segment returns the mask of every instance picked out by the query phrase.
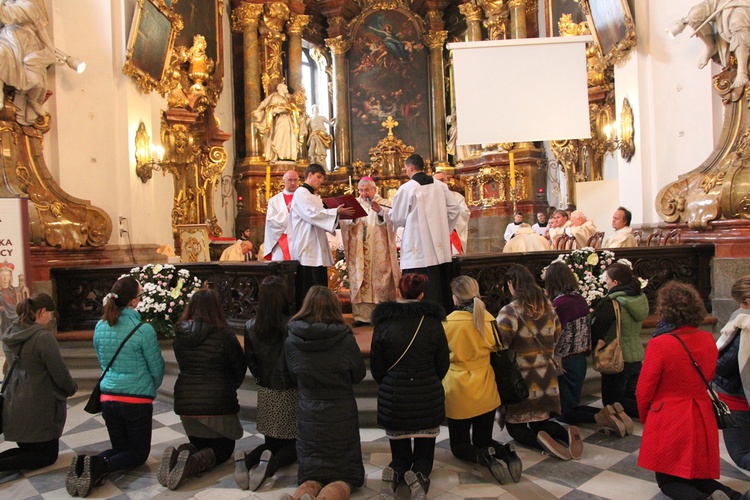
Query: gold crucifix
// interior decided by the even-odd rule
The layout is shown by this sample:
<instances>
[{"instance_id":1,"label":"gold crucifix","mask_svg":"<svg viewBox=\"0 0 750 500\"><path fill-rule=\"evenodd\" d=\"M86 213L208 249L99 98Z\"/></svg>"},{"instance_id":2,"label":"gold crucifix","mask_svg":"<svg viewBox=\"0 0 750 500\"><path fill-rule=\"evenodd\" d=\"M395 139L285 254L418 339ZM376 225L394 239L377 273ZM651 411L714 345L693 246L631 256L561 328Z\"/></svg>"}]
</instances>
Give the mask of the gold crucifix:
<instances>
[{"instance_id":1,"label":"gold crucifix","mask_svg":"<svg viewBox=\"0 0 750 500\"><path fill-rule=\"evenodd\" d=\"M388 129L388 137L393 137L392 129L398 126L400 124L391 117L393 116L389 116L385 121L381 123L381 126Z\"/></svg>"}]
</instances>

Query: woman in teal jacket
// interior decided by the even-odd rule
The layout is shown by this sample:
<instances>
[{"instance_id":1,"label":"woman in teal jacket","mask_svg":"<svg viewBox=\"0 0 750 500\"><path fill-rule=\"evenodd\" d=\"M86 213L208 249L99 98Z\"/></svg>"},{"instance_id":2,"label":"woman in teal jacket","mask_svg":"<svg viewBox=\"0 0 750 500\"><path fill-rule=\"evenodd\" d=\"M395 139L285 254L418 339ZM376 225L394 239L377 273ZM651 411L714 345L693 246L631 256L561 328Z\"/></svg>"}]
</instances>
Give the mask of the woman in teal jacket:
<instances>
[{"instance_id":1,"label":"woman in teal jacket","mask_svg":"<svg viewBox=\"0 0 750 500\"><path fill-rule=\"evenodd\" d=\"M147 461L151 445L153 402L164 375L164 362L154 329L149 323L142 323L140 313L135 310L143 289L133 277L123 277L117 281L105 299L103 318L95 326L94 345L102 370L108 366L119 347L131 331L136 331L125 344L101 383L102 414L109 434L112 448L94 456L75 456L71 464L66 479L66 490L73 496L86 497L95 486L99 486L109 473L138 467Z\"/></svg>"}]
</instances>

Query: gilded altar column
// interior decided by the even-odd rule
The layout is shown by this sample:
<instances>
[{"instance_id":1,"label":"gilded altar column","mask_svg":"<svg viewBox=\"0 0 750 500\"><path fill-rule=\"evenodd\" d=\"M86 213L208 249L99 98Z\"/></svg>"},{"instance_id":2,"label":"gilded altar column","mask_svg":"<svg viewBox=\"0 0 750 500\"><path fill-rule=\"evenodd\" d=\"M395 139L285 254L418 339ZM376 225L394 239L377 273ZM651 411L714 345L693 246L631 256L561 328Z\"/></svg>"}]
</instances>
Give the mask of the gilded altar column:
<instances>
[{"instance_id":1,"label":"gilded altar column","mask_svg":"<svg viewBox=\"0 0 750 500\"><path fill-rule=\"evenodd\" d=\"M510 20L510 35L512 39L521 39L527 37L526 24L526 0L509 0Z\"/></svg>"},{"instance_id":2,"label":"gilded altar column","mask_svg":"<svg viewBox=\"0 0 750 500\"><path fill-rule=\"evenodd\" d=\"M302 33L305 27L310 22L310 15L292 14L289 22L287 26L287 31L289 35L288 55L289 69L289 85L295 92L302 87Z\"/></svg>"},{"instance_id":3,"label":"gilded altar column","mask_svg":"<svg viewBox=\"0 0 750 500\"><path fill-rule=\"evenodd\" d=\"M446 125L445 93L443 63L443 47L448 34L445 30L439 31L429 31L423 38L430 51L430 56L431 90L432 118L433 148L432 155L434 167L448 167L446 147Z\"/></svg>"},{"instance_id":4,"label":"gilded altar column","mask_svg":"<svg viewBox=\"0 0 750 500\"><path fill-rule=\"evenodd\" d=\"M485 18L484 25L488 31L488 40L504 40L506 37L506 29L508 13L502 0L477 0L477 5L483 9Z\"/></svg>"},{"instance_id":5,"label":"gilded altar column","mask_svg":"<svg viewBox=\"0 0 750 500\"><path fill-rule=\"evenodd\" d=\"M473 1L468 3L460 4L459 9L460 13L465 17L467 25L467 41L482 41L482 35L481 28L482 14L481 10Z\"/></svg>"},{"instance_id":6,"label":"gilded altar column","mask_svg":"<svg viewBox=\"0 0 750 500\"><path fill-rule=\"evenodd\" d=\"M263 17L264 24L267 30L263 37L265 55L264 59L265 65L262 77L263 90L266 96L275 91L276 87L279 83L284 83L282 53L283 55L282 44L286 39L286 35L282 32L284 25L290 16L290 12L289 8L285 3L279 2L265 4L265 9Z\"/></svg>"},{"instance_id":7,"label":"gilded altar column","mask_svg":"<svg viewBox=\"0 0 750 500\"><path fill-rule=\"evenodd\" d=\"M333 83L334 109L336 121L335 126L336 168L349 165L351 156L349 134L350 129L348 109L349 109L348 98L345 54L351 46L351 40L340 35L333 38L328 38L324 40L332 55Z\"/></svg>"},{"instance_id":8,"label":"gilded altar column","mask_svg":"<svg viewBox=\"0 0 750 500\"><path fill-rule=\"evenodd\" d=\"M245 136L246 154L250 159L256 161L261 159L260 153L261 149L260 136L253 123L252 112L260 105L260 54L258 36L259 17L263 9L261 4L242 3L232 11L233 30L243 34L244 98Z\"/></svg>"}]
</instances>

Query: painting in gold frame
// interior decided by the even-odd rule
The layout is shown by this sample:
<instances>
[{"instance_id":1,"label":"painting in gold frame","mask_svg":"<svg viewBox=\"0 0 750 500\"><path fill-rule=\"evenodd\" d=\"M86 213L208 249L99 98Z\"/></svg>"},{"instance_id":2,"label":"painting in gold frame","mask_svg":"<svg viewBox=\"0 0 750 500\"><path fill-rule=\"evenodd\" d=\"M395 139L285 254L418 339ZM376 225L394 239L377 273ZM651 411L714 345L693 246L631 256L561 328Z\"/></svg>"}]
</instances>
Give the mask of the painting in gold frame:
<instances>
[{"instance_id":1,"label":"painting in gold frame","mask_svg":"<svg viewBox=\"0 0 750 500\"><path fill-rule=\"evenodd\" d=\"M193 262L206 262L210 261L209 244L210 243L208 226L204 224L185 224L176 226L180 237L180 258L182 263Z\"/></svg>"},{"instance_id":2,"label":"painting in gold frame","mask_svg":"<svg viewBox=\"0 0 750 500\"><path fill-rule=\"evenodd\" d=\"M589 28L606 64L615 64L621 61L630 49L636 45L636 35L634 21L627 0L580 0L582 8L587 17Z\"/></svg>"},{"instance_id":3,"label":"painting in gold frame","mask_svg":"<svg viewBox=\"0 0 750 500\"><path fill-rule=\"evenodd\" d=\"M562 15L567 14L571 15L572 22L577 24L586 21L586 17L581 7L579 0L545 0L546 27L548 36L561 36L558 24Z\"/></svg>"},{"instance_id":4,"label":"painting in gold frame","mask_svg":"<svg viewBox=\"0 0 750 500\"><path fill-rule=\"evenodd\" d=\"M136 6L129 38L123 73L134 77L144 93L150 92L163 80L166 75L175 37L171 15L163 0L138 0Z\"/></svg>"},{"instance_id":5,"label":"painting in gold frame","mask_svg":"<svg viewBox=\"0 0 750 500\"><path fill-rule=\"evenodd\" d=\"M222 0L172 0L171 5L174 12L182 17L183 28L176 35L174 45L189 48L193 45L194 36L199 34L204 36L207 44L206 54L214 61L216 70L221 69L222 57L221 19L223 6Z\"/></svg>"}]
</instances>

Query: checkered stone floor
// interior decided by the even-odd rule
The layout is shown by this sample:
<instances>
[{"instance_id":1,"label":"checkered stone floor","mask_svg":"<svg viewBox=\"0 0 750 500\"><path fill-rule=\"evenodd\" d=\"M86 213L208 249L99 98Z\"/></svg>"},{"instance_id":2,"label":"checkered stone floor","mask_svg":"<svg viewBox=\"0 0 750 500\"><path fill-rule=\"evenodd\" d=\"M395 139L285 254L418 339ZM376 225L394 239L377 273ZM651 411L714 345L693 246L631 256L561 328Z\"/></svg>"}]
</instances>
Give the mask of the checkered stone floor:
<instances>
[{"instance_id":1,"label":"checkered stone floor","mask_svg":"<svg viewBox=\"0 0 750 500\"><path fill-rule=\"evenodd\" d=\"M617 499L667 499L659 491L651 472L638 468L637 461L642 426L636 422L635 435L619 439L597 431L594 427L581 427L585 448L581 460L565 462L519 446L518 452L524 463L524 474L520 483L503 486L498 485L484 468L463 462L453 457L449 450L447 429L443 427L439 436L428 498L438 500L483 499ZM156 473L163 449L186 441L179 418L168 404L157 400L154 407L154 422L151 455L145 466L123 473L111 475L103 486L93 491L89 498L145 499L154 498L187 499L277 499L281 494L293 492L296 487L296 465L281 470L257 492L242 491L235 486L231 460L199 478L193 478L177 491L171 492L157 483ZM80 393L69 401L69 412L58 461L50 467L0 479L0 498L16 499L35 498L53 499L69 498L64 488L64 477L71 459L75 453L94 454L108 448L108 437L101 416L91 416L83 411L88 395ZM381 429L364 428L360 431L367 483L352 494L354 500L378 498L381 472L390 460L388 441ZM739 491L750 489L750 475L734 466L722 444L721 481ZM245 432L236 449L250 450L263 441L253 422L243 422ZM409 499L408 488L402 485L397 493L398 500ZM495 437L500 441L509 441L508 434L496 428ZM0 440L0 451L14 446ZM597 406L599 401L589 401Z\"/></svg>"}]
</instances>

